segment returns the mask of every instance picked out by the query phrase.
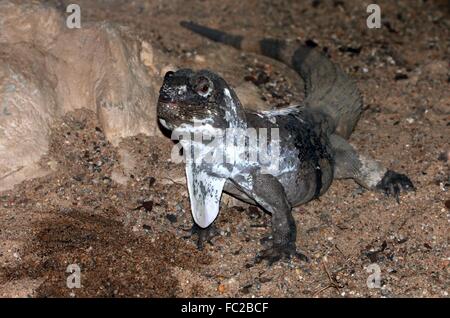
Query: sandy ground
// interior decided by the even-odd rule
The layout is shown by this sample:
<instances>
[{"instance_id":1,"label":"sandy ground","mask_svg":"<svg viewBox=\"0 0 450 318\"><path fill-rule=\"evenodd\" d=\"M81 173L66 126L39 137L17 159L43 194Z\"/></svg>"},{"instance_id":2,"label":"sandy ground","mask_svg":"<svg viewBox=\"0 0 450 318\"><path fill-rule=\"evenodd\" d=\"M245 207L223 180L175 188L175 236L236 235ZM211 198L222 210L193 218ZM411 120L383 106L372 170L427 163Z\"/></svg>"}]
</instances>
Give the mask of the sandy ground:
<instances>
[{"instance_id":1,"label":"sandy ground","mask_svg":"<svg viewBox=\"0 0 450 318\"><path fill-rule=\"evenodd\" d=\"M270 218L259 209L246 205L234 206L232 200L224 201L216 224L221 234L201 251L197 251L193 238L186 238L192 222L182 166L170 162L171 140L142 136L125 139L118 148L108 143L90 111L81 110L67 115L54 125L50 153L41 162L55 171L50 175L20 184L10 191L0 193L0 296L65 297L95 296L118 297L212 296L217 297L448 297L450 286L450 171L447 153L450 149L450 9L448 1L377 1L382 8L383 28L369 31L365 26L367 1L276 1L184 1L165 1L79 1L84 21L108 20L130 26L173 59L173 65L212 69L220 73L235 87L247 88L265 99L268 105L282 106L302 99L302 88L295 74L273 61L208 42L180 28L179 21L188 19L243 35L262 35L313 41L357 80L365 101L365 110L351 140L361 151L378 159L391 169L408 174L417 188L416 192L402 195L400 205L382 194L365 191L351 181L336 181L328 192L318 200L296 208L294 215L298 229L297 246L311 257L309 264L295 260L269 266L252 262L256 252L263 248L259 240L270 232ZM69 289L66 285L68 264L78 264L81 269L81 289ZM382 288L367 288L368 265L379 265ZM67 1L45 1L64 10Z\"/></svg>"}]
</instances>

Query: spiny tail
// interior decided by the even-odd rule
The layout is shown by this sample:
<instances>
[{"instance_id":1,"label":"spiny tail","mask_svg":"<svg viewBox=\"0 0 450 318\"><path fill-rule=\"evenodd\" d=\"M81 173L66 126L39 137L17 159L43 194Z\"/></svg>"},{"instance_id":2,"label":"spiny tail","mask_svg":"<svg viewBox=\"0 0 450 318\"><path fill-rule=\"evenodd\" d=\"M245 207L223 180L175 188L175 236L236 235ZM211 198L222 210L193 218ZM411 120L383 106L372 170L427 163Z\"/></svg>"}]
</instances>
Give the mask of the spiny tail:
<instances>
[{"instance_id":1,"label":"spiny tail","mask_svg":"<svg viewBox=\"0 0 450 318\"><path fill-rule=\"evenodd\" d=\"M305 91L306 97L304 102L306 106L320 111L326 114L331 118L334 131L343 137L348 138L359 120L362 109L362 98L355 84L338 66L333 63L319 50L293 42L274 39L251 39L225 33L221 31L212 29L190 22L182 21L180 25L211 40L229 45L242 50L266 56L282 62L296 70L305 81Z\"/></svg>"}]
</instances>

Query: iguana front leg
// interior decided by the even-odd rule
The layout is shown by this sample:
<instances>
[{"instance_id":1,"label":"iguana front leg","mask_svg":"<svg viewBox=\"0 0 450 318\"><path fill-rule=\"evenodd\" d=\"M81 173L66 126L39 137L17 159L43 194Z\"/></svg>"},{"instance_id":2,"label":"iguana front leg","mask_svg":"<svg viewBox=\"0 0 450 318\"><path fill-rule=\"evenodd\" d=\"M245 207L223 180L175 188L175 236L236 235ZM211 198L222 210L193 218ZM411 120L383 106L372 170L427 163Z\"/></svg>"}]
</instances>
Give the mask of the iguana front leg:
<instances>
[{"instance_id":1,"label":"iguana front leg","mask_svg":"<svg viewBox=\"0 0 450 318\"><path fill-rule=\"evenodd\" d=\"M272 246L264 250L257 255L255 261L260 262L266 259L270 265L279 260L285 258L289 258L293 256L297 257L302 260L307 261L308 257L296 251L296 227L294 219L291 212L291 206L288 200L284 189L282 185L273 175L267 174L261 174L257 171L247 176L241 176L237 178L236 182L248 196L266 211L272 215L271 224L272 222Z\"/></svg>"}]
</instances>

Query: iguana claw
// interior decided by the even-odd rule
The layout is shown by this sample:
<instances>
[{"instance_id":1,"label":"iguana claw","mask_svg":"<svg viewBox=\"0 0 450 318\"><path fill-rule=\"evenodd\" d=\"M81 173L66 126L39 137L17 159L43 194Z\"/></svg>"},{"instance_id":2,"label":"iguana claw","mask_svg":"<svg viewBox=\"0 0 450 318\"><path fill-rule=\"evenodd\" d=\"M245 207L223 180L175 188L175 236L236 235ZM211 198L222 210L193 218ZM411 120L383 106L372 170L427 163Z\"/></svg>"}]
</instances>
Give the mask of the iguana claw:
<instances>
[{"instance_id":1,"label":"iguana claw","mask_svg":"<svg viewBox=\"0 0 450 318\"><path fill-rule=\"evenodd\" d=\"M397 202L400 203L399 195L401 191L415 191L415 187L411 181L406 175L397 173L393 171L388 170L380 182L377 184L376 188L383 191L386 195L390 196L394 196Z\"/></svg>"},{"instance_id":2,"label":"iguana claw","mask_svg":"<svg viewBox=\"0 0 450 318\"><path fill-rule=\"evenodd\" d=\"M194 223L191 229L190 230L190 234L186 236L182 237L186 239L190 238L195 235L197 235L197 240L196 244L198 249L202 250L204 246L204 243L208 243L212 245L213 245L212 240L214 237L219 236L219 232L215 226L211 225L206 228L202 228L196 224Z\"/></svg>"},{"instance_id":3,"label":"iguana claw","mask_svg":"<svg viewBox=\"0 0 450 318\"><path fill-rule=\"evenodd\" d=\"M296 251L295 245L290 244L288 245L275 245L269 248L262 251L257 255L255 259L255 263L261 263L263 260L267 260L269 266L273 265L276 262L283 259L290 259L294 257L300 260L300 261L309 262L309 258L304 254Z\"/></svg>"}]
</instances>

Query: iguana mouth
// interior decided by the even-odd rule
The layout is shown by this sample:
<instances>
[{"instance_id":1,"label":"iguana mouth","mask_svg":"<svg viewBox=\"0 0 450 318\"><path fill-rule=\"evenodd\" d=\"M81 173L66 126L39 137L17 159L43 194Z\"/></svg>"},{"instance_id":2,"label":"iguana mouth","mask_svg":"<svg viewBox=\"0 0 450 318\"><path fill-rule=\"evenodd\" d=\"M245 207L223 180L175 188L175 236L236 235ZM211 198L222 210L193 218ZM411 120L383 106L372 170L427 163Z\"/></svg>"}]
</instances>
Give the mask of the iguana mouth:
<instances>
[{"instance_id":1,"label":"iguana mouth","mask_svg":"<svg viewBox=\"0 0 450 318\"><path fill-rule=\"evenodd\" d=\"M185 122L188 122L190 119L180 114L180 107L178 102L169 101L166 99L160 97L158 101L157 110L157 114L159 121L164 128L171 130L175 129L178 126Z\"/></svg>"},{"instance_id":2,"label":"iguana mouth","mask_svg":"<svg viewBox=\"0 0 450 318\"><path fill-rule=\"evenodd\" d=\"M167 123L167 121L161 118L160 117L159 121L161 125L165 128L169 130L173 130L174 128L171 124Z\"/></svg>"},{"instance_id":3,"label":"iguana mouth","mask_svg":"<svg viewBox=\"0 0 450 318\"><path fill-rule=\"evenodd\" d=\"M180 105L181 103L170 102L166 103L161 103L161 101L158 105L158 119L162 126L167 129L172 130L184 124L190 125L194 124L195 120L204 121L205 117L204 112L200 112L186 111L182 110L185 105Z\"/></svg>"}]
</instances>

